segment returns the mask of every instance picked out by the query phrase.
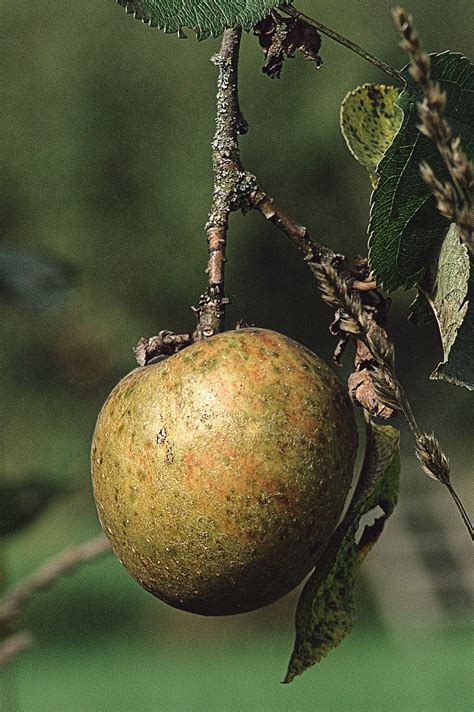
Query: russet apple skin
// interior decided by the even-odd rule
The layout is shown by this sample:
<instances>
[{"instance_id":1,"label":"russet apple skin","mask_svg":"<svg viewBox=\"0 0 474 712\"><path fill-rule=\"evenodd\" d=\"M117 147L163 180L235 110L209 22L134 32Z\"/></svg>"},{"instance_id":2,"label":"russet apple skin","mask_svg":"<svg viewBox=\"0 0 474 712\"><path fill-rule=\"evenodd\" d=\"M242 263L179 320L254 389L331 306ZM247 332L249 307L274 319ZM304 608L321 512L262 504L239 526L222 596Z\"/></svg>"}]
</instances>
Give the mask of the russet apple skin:
<instances>
[{"instance_id":1,"label":"russet apple skin","mask_svg":"<svg viewBox=\"0 0 474 712\"><path fill-rule=\"evenodd\" d=\"M357 432L351 402L336 377L324 362L307 349L279 333L263 329L249 328L225 332L194 344L159 363L132 371L113 389L98 417L92 445L92 468L94 492L100 521L124 567L145 589L172 606L203 615L225 615L249 611L271 603L293 589L313 568L319 551L325 546L337 523L351 485L357 442Z\"/></svg>"}]
</instances>

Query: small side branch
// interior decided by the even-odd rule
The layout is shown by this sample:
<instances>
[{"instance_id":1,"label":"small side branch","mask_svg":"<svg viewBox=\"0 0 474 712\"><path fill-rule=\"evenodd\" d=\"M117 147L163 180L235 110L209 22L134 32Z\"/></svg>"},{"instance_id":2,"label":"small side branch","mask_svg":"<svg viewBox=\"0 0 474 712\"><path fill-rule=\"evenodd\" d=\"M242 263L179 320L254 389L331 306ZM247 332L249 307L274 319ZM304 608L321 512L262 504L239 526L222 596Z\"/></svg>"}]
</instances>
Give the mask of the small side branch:
<instances>
[{"instance_id":1,"label":"small side branch","mask_svg":"<svg viewBox=\"0 0 474 712\"><path fill-rule=\"evenodd\" d=\"M167 330L162 330L155 336L149 338L141 337L134 349L135 358L139 366L144 366L172 355L192 343L192 334L176 334Z\"/></svg>"},{"instance_id":2,"label":"small side branch","mask_svg":"<svg viewBox=\"0 0 474 712\"><path fill-rule=\"evenodd\" d=\"M258 188L250 194L250 203L252 207L258 211L270 222L274 225L290 239L303 255L305 261L310 262L321 263L340 264L345 261L343 256L335 253L328 247L314 240L306 227L300 224L281 209L274 202L261 188Z\"/></svg>"}]
</instances>

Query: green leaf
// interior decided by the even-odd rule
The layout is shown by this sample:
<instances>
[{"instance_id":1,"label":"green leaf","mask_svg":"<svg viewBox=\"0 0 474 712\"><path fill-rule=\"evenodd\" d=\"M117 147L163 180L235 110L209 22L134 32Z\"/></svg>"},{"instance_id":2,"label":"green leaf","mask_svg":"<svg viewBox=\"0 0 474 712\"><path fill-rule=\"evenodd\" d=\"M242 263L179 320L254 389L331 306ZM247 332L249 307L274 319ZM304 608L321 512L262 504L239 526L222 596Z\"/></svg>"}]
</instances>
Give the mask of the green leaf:
<instances>
[{"instance_id":1,"label":"green leaf","mask_svg":"<svg viewBox=\"0 0 474 712\"><path fill-rule=\"evenodd\" d=\"M434 323L436 320L429 302L421 290L423 279L420 285L419 290L415 298L409 307L408 321L410 322L415 326L425 326Z\"/></svg>"},{"instance_id":2,"label":"green leaf","mask_svg":"<svg viewBox=\"0 0 474 712\"><path fill-rule=\"evenodd\" d=\"M399 89L381 84L364 84L347 94L341 105L340 116L340 124L342 133L349 149L358 162L367 168L374 188L377 183L376 169L393 140L401 125L403 118L402 112L395 103L399 95Z\"/></svg>"},{"instance_id":3,"label":"green leaf","mask_svg":"<svg viewBox=\"0 0 474 712\"><path fill-rule=\"evenodd\" d=\"M423 281L422 293L430 305L436 318L443 347L443 359L431 377L466 386L470 390L474 389L474 325L472 301L474 297L474 271L467 247L460 239L456 225L451 225L438 253L429 267Z\"/></svg>"},{"instance_id":4,"label":"green leaf","mask_svg":"<svg viewBox=\"0 0 474 712\"><path fill-rule=\"evenodd\" d=\"M406 66L402 71L407 84L397 102L404 115L402 126L378 167L379 183L372 196L369 229L369 261L378 283L387 291L415 286L420 280L428 263L439 248L449 226L447 220L441 216L436 207L435 200L419 173L419 163L427 160L439 179L444 180L448 177L441 156L432 142L421 134L417 127L419 123L417 103L421 98L421 90L411 77ZM446 90L448 97L446 115L454 134L461 137L464 151L470 158L474 158L474 70L468 59L459 54L448 51L431 57L432 78Z\"/></svg>"},{"instance_id":5,"label":"green leaf","mask_svg":"<svg viewBox=\"0 0 474 712\"><path fill-rule=\"evenodd\" d=\"M54 499L67 491L60 483L39 475L18 481L8 479L3 476L0 480L0 537L9 535L30 524Z\"/></svg>"},{"instance_id":6,"label":"green leaf","mask_svg":"<svg viewBox=\"0 0 474 712\"><path fill-rule=\"evenodd\" d=\"M470 276L468 284L467 300L468 308L464 320L457 333L456 339L451 347L448 355L444 355L449 359L440 364L431 376L431 378L446 381L453 384L466 387L470 390L474 390L474 260L470 256Z\"/></svg>"},{"instance_id":7,"label":"green leaf","mask_svg":"<svg viewBox=\"0 0 474 712\"><path fill-rule=\"evenodd\" d=\"M168 33L182 33L182 27L192 28L200 41L210 35L218 37L226 28L240 26L245 30L249 31L273 9L284 3L273 0L116 0L120 5L126 8L127 12L151 26L160 28Z\"/></svg>"},{"instance_id":8,"label":"green leaf","mask_svg":"<svg viewBox=\"0 0 474 712\"><path fill-rule=\"evenodd\" d=\"M308 668L318 662L333 648L337 646L352 629L355 617L354 588L355 578L362 561L380 536L386 520L393 510L397 502L400 467L400 439L398 430L390 426L369 423L367 429L366 452L358 484L347 513L317 563L315 570L302 591L296 614L296 640L284 682L289 683ZM358 542L356 537L362 517L376 507L383 509L383 515L370 526L365 527Z\"/></svg>"}]
</instances>

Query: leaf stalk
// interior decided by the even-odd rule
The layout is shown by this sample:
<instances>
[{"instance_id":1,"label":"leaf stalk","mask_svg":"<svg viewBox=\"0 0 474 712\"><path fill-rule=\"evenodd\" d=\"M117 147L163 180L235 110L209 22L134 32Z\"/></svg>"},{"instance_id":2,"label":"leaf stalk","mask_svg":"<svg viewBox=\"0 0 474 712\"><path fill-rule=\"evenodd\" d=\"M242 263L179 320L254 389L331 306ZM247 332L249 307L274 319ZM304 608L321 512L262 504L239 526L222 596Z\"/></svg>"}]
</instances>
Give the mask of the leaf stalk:
<instances>
[{"instance_id":1,"label":"leaf stalk","mask_svg":"<svg viewBox=\"0 0 474 712\"><path fill-rule=\"evenodd\" d=\"M401 85L406 84L403 76L399 71L384 62L364 48L332 29L290 5L286 5L280 9L292 17L299 17L303 19L309 24L315 27L317 30L358 55L386 74L390 76Z\"/></svg>"}]
</instances>

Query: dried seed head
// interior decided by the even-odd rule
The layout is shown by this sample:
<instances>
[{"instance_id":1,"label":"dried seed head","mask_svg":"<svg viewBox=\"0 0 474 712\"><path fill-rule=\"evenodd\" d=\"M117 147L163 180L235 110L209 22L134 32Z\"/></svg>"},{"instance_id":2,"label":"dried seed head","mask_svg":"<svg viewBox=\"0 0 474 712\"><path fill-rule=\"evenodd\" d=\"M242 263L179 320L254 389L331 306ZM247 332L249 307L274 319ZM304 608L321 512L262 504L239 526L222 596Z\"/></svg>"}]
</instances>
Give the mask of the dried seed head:
<instances>
[{"instance_id":1,"label":"dried seed head","mask_svg":"<svg viewBox=\"0 0 474 712\"><path fill-rule=\"evenodd\" d=\"M438 441L433 434L423 434L416 439L416 453L419 461L424 472L433 479L444 484L449 484L450 480L450 471L449 462L442 450Z\"/></svg>"},{"instance_id":2,"label":"dried seed head","mask_svg":"<svg viewBox=\"0 0 474 712\"><path fill-rule=\"evenodd\" d=\"M400 46L412 58L412 64L409 71L417 83L424 87L427 86L430 80L430 58L423 49L419 36L414 27L412 17L405 12L401 7L396 7L392 12L395 23L401 35L402 39Z\"/></svg>"},{"instance_id":3,"label":"dried seed head","mask_svg":"<svg viewBox=\"0 0 474 712\"><path fill-rule=\"evenodd\" d=\"M452 222L456 222L456 198L454 188L450 182L442 182L437 179L431 167L426 162L422 162L419 167L421 176L424 181L430 188L437 201L437 205L439 212Z\"/></svg>"},{"instance_id":4,"label":"dried seed head","mask_svg":"<svg viewBox=\"0 0 474 712\"><path fill-rule=\"evenodd\" d=\"M430 59L423 49L411 17L401 8L397 6L392 13L402 39L401 47L409 54L412 61L410 73L423 90L425 99L417 105L422 123L419 127L420 132L435 144L443 159L450 176L450 182L442 183L437 180L432 170L424 164L420 168L423 179L430 187L437 200L437 205L439 212L457 225L461 238L474 255L474 213L472 209L474 202L474 163L468 160L462 148L460 137L454 137L451 128L444 115L447 102L447 94L438 84L432 81L430 73Z\"/></svg>"},{"instance_id":5,"label":"dried seed head","mask_svg":"<svg viewBox=\"0 0 474 712\"><path fill-rule=\"evenodd\" d=\"M397 411L401 410L401 406L400 387L388 369L376 367L372 373L372 380L374 389L380 401L385 405L393 410Z\"/></svg>"},{"instance_id":6,"label":"dried seed head","mask_svg":"<svg viewBox=\"0 0 474 712\"><path fill-rule=\"evenodd\" d=\"M350 293L346 280L337 272L335 268L328 264L312 265L324 301L329 305L335 307L341 311L339 322L339 328L344 331L354 336L362 336L368 328L367 318L364 313L361 301L359 297Z\"/></svg>"},{"instance_id":7,"label":"dried seed head","mask_svg":"<svg viewBox=\"0 0 474 712\"><path fill-rule=\"evenodd\" d=\"M393 368L395 359L394 348L392 343L381 329L375 329L370 331L368 338L368 342L370 350L375 359L383 366L389 368Z\"/></svg>"}]
</instances>

